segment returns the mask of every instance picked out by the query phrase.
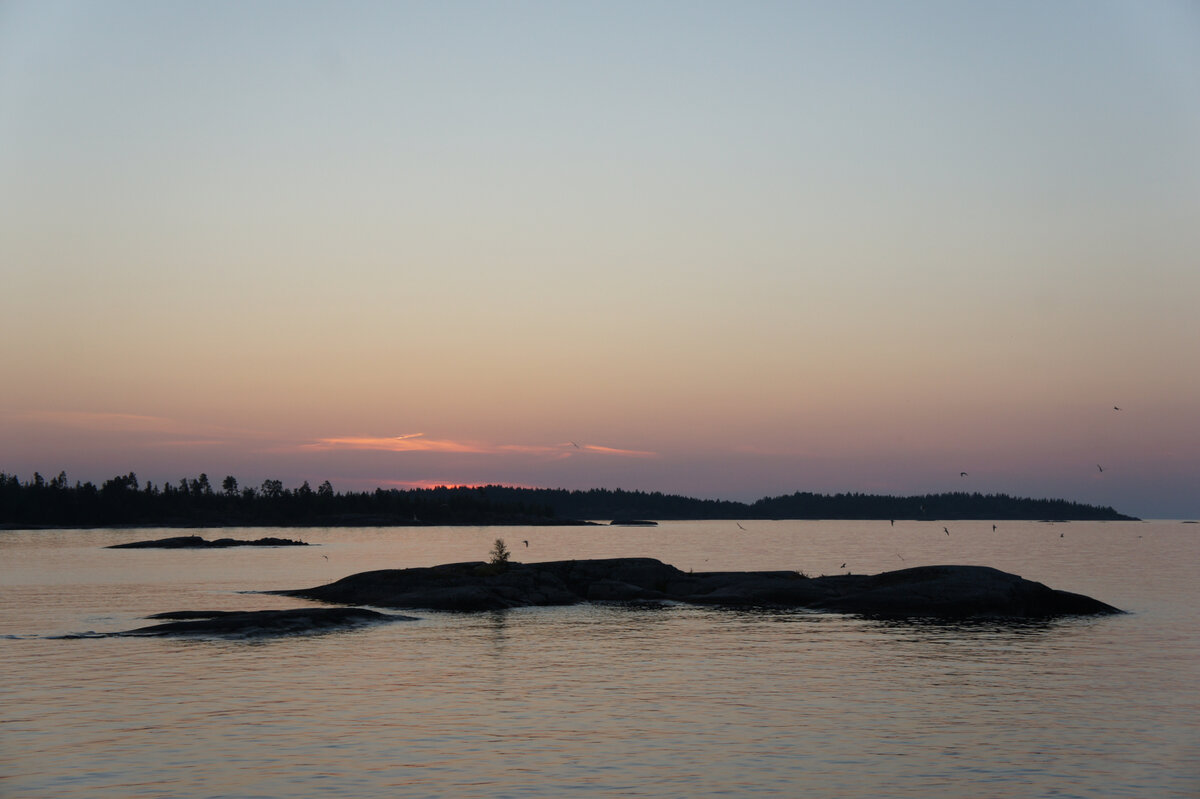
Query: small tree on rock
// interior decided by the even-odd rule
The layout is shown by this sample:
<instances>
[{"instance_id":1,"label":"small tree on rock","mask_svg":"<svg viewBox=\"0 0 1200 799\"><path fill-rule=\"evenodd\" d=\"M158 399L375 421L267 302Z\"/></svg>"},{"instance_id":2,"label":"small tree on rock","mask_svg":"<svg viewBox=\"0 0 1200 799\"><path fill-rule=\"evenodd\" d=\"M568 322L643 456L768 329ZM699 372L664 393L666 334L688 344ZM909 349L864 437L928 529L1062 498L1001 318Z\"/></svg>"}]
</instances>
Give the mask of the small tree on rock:
<instances>
[{"instance_id":1,"label":"small tree on rock","mask_svg":"<svg viewBox=\"0 0 1200 799\"><path fill-rule=\"evenodd\" d=\"M503 539L497 538L494 543L490 555L490 564L494 566L502 568L507 566L511 554Z\"/></svg>"}]
</instances>

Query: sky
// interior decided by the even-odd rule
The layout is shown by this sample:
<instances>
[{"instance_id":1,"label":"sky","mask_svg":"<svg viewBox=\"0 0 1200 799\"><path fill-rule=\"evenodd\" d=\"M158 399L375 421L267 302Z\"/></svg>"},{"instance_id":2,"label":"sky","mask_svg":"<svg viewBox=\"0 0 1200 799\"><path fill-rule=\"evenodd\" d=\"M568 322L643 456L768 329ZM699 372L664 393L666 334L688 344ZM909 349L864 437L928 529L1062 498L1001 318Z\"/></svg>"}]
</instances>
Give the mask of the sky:
<instances>
[{"instance_id":1,"label":"sky","mask_svg":"<svg viewBox=\"0 0 1200 799\"><path fill-rule=\"evenodd\" d=\"M1151 519L1200 517L1200 6L1192 2L495 2L0 2L0 472L97 481L132 471L157 483L194 475L332 483L336 490L447 484L635 489L741 501L801 491L908 494L967 491L1072 499Z\"/></svg>"}]
</instances>

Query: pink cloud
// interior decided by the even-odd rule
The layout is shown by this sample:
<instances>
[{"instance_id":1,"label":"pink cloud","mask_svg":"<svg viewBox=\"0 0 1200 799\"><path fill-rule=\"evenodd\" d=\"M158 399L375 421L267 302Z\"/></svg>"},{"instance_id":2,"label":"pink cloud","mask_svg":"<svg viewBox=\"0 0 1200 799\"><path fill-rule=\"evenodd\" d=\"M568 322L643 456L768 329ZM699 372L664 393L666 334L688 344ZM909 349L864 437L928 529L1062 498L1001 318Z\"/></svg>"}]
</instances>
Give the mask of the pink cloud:
<instances>
[{"instance_id":1,"label":"pink cloud","mask_svg":"<svg viewBox=\"0 0 1200 799\"><path fill-rule=\"evenodd\" d=\"M643 458L650 457L655 457L657 453L649 451L645 451L615 448L596 445L583 445L579 448L586 452L608 455Z\"/></svg>"},{"instance_id":2,"label":"pink cloud","mask_svg":"<svg viewBox=\"0 0 1200 799\"><path fill-rule=\"evenodd\" d=\"M425 438L423 434L417 433L391 437L376 437L362 436L321 438L311 443L302 445L301 449L322 451L345 450L366 450L396 452L422 452L468 454L523 454L549 456L557 459L587 453L628 457L652 457L657 453L593 445L580 445L573 443L555 446L514 444L496 444L474 441L461 441Z\"/></svg>"},{"instance_id":3,"label":"pink cloud","mask_svg":"<svg viewBox=\"0 0 1200 799\"><path fill-rule=\"evenodd\" d=\"M322 438L312 443L303 445L301 448L315 450L366 450L400 452L438 452L461 453L483 453L495 451L494 447L467 442L423 438L423 434L418 433L391 437L340 437Z\"/></svg>"},{"instance_id":4,"label":"pink cloud","mask_svg":"<svg viewBox=\"0 0 1200 799\"><path fill-rule=\"evenodd\" d=\"M111 412L33 410L17 412L0 411L0 415L10 415L32 426L43 428L58 428L94 434L120 434L124 437L136 438L142 445L169 447L196 447L230 443L238 441L270 441L276 437L261 431L202 423L168 417Z\"/></svg>"},{"instance_id":5,"label":"pink cloud","mask_svg":"<svg viewBox=\"0 0 1200 799\"><path fill-rule=\"evenodd\" d=\"M19 417L35 422L76 429L118 432L169 432L178 429L176 423L169 418L144 415L100 412L35 410L19 413Z\"/></svg>"}]
</instances>

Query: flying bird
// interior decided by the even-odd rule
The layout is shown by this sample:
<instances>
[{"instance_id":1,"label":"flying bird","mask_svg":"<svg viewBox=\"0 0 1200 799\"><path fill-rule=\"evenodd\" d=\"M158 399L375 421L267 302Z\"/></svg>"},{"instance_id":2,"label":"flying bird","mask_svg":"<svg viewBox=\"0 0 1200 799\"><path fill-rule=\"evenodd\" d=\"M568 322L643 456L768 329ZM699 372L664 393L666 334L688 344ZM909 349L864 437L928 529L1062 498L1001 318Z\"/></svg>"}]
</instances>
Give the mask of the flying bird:
<instances>
[{"instance_id":1,"label":"flying bird","mask_svg":"<svg viewBox=\"0 0 1200 799\"><path fill-rule=\"evenodd\" d=\"M960 477L963 477L968 476L968 473L964 471L963 471L961 472L960 473Z\"/></svg>"},{"instance_id":2,"label":"flying bird","mask_svg":"<svg viewBox=\"0 0 1200 799\"><path fill-rule=\"evenodd\" d=\"M945 527L943 528L946 535L949 536L950 534L947 528Z\"/></svg>"},{"instance_id":3,"label":"flying bird","mask_svg":"<svg viewBox=\"0 0 1200 799\"><path fill-rule=\"evenodd\" d=\"M840 568L844 568L846 567L846 563L844 562L841 566Z\"/></svg>"},{"instance_id":4,"label":"flying bird","mask_svg":"<svg viewBox=\"0 0 1200 799\"><path fill-rule=\"evenodd\" d=\"M739 523L741 522L734 522L737 524L738 528L744 531L747 530Z\"/></svg>"},{"instance_id":5,"label":"flying bird","mask_svg":"<svg viewBox=\"0 0 1200 799\"><path fill-rule=\"evenodd\" d=\"M524 545L528 548L529 544L528 540L523 540Z\"/></svg>"},{"instance_id":6,"label":"flying bird","mask_svg":"<svg viewBox=\"0 0 1200 799\"><path fill-rule=\"evenodd\" d=\"M579 449L580 449L579 445L576 442L572 441L570 442L569 442L574 448Z\"/></svg>"},{"instance_id":7,"label":"flying bird","mask_svg":"<svg viewBox=\"0 0 1200 799\"><path fill-rule=\"evenodd\" d=\"M1102 467L1098 464L1097 463L1097 467L1100 473L1104 471Z\"/></svg>"},{"instance_id":8,"label":"flying bird","mask_svg":"<svg viewBox=\"0 0 1200 799\"><path fill-rule=\"evenodd\" d=\"M996 531L997 527L997 525L993 524L992 527L993 531Z\"/></svg>"},{"instance_id":9,"label":"flying bird","mask_svg":"<svg viewBox=\"0 0 1200 799\"><path fill-rule=\"evenodd\" d=\"M1120 412L1121 408L1117 406L1113 406L1113 409Z\"/></svg>"}]
</instances>

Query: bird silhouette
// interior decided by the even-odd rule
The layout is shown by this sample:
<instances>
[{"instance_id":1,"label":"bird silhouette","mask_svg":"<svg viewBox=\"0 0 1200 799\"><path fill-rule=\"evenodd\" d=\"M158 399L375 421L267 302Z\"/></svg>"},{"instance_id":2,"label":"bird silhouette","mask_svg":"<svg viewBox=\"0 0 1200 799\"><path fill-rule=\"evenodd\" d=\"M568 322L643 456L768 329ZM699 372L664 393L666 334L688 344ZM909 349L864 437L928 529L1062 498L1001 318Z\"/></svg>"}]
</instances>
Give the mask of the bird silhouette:
<instances>
[{"instance_id":1,"label":"bird silhouette","mask_svg":"<svg viewBox=\"0 0 1200 799\"><path fill-rule=\"evenodd\" d=\"M741 522L734 522L737 524L738 528L744 531L747 530L739 523Z\"/></svg>"},{"instance_id":2,"label":"bird silhouette","mask_svg":"<svg viewBox=\"0 0 1200 799\"><path fill-rule=\"evenodd\" d=\"M968 476L968 473L964 471L963 471L961 472L960 473L960 477L963 477Z\"/></svg>"},{"instance_id":3,"label":"bird silhouette","mask_svg":"<svg viewBox=\"0 0 1200 799\"><path fill-rule=\"evenodd\" d=\"M947 528L945 527L943 528L946 535L949 536L950 534Z\"/></svg>"},{"instance_id":4,"label":"bird silhouette","mask_svg":"<svg viewBox=\"0 0 1200 799\"><path fill-rule=\"evenodd\" d=\"M1097 463L1097 467L1099 471L1099 472L1103 472L1105 470L1098 464Z\"/></svg>"},{"instance_id":5,"label":"bird silhouette","mask_svg":"<svg viewBox=\"0 0 1200 799\"><path fill-rule=\"evenodd\" d=\"M842 563L840 568L844 568L846 567L846 563Z\"/></svg>"},{"instance_id":6,"label":"bird silhouette","mask_svg":"<svg viewBox=\"0 0 1200 799\"><path fill-rule=\"evenodd\" d=\"M1120 412L1121 408L1117 406L1113 406L1113 409Z\"/></svg>"},{"instance_id":7,"label":"bird silhouette","mask_svg":"<svg viewBox=\"0 0 1200 799\"><path fill-rule=\"evenodd\" d=\"M528 540L523 540L524 545L528 548L529 544Z\"/></svg>"}]
</instances>

